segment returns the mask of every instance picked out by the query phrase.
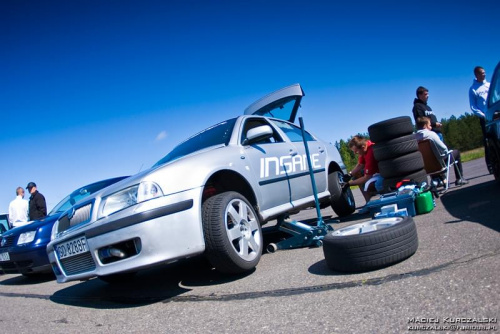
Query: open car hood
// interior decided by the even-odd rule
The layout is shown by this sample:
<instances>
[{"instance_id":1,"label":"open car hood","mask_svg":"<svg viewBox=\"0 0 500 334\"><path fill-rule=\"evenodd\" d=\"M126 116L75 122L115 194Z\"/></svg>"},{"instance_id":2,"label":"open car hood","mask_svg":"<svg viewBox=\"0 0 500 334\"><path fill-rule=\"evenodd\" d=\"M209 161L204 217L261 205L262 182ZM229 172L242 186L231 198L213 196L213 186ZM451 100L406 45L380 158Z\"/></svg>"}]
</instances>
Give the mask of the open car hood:
<instances>
[{"instance_id":1,"label":"open car hood","mask_svg":"<svg viewBox=\"0 0 500 334\"><path fill-rule=\"evenodd\" d=\"M284 120L294 123L298 109L302 98L305 94L300 84L295 84L290 86L282 88L263 97L255 102L245 109L244 115L260 115Z\"/></svg>"}]
</instances>

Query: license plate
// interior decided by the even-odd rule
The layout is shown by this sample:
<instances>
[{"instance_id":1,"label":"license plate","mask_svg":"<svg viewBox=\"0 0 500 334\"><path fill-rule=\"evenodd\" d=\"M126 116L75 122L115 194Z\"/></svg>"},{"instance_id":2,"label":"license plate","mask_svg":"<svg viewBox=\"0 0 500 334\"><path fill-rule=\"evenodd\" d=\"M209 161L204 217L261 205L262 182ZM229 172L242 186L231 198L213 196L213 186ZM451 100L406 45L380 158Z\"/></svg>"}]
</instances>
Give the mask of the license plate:
<instances>
[{"instance_id":1,"label":"license plate","mask_svg":"<svg viewBox=\"0 0 500 334\"><path fill-rule=\"evenodd\" d=\"M0 253L0 261L10 261L10 257L8 252L2 252L4 253Z\"/></svg>"},{"instance_id":2,"label":"license plate","mask_svg":"<svg viewBox=\"0 0 500 334\"><path fill-rule=\"evenodd\" d=\"M83 236L78 238L70 240L66 242L56 245L55 249L58 255L59 259L63 259L87 252L89 251L87 244L86 238Z\"/></svg>"}]
</instances>

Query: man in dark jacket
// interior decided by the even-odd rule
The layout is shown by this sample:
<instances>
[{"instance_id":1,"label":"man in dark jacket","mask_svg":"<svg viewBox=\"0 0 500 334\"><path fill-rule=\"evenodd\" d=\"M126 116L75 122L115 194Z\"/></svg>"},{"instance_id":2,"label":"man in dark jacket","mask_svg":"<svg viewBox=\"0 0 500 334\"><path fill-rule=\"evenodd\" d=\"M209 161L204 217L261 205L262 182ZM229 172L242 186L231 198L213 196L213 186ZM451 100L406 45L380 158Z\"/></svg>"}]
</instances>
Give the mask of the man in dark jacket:
<instances>
[{"instance_id":1,"label":"man in dark jacket","mask_svg":"<svg viewBox=\"0 0 500 334\"><path fill-rule=\"evenodd\" d=\"M442 123L438 122L436 117L434 113L430 107L427 103L429 95L428 91L425 87L419 86L416 91L417 98L414 98L413 114L416 125L418 118L422 117L426 117L430 118L431 122L432 130L440 137L441 141L444 141L441 131Z\"/></svg>"},{"instance_id":2,"label":"man in dark jacket","mask_svg":"<svg viewBox=\"0 0 500 334\"><path fill-rule=\"evenodd\" d=\"M46 202L44 196L40 193L37 190L36 184L33 182L29 182L26 188L31 195L29 201L29 218L31 221L40 219L45 217L47 214Z\"/></svg>"}]
</instances>

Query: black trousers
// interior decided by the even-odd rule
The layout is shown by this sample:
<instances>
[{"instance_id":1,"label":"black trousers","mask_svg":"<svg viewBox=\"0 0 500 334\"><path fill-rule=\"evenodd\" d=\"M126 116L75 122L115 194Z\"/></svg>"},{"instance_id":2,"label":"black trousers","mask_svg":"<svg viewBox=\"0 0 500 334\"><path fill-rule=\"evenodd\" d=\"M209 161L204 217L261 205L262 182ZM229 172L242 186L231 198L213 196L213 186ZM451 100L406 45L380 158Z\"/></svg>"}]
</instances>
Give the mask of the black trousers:
<instances>
[{"instance_id":1,"label":"black trousers","mask_svg":"<svg viewBox=\"0 0 500 334\"><path fill-rule=\"evenodd\" d=\"M485 160L488 167L490 166L489 151L486 144L486 135L485 118L483 117L479 117L481 127L483 135L483 145L485 149Z\"/></svg>"}]
</instances>

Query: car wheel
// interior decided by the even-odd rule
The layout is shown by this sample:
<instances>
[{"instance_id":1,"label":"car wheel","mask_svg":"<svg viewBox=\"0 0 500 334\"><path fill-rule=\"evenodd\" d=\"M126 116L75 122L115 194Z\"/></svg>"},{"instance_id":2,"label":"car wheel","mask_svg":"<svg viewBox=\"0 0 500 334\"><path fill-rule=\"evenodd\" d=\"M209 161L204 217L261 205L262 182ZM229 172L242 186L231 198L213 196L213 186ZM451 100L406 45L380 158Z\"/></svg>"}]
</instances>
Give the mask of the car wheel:
<instances>
[{"instance_id":1,"label":"car wheel","mask_svg":"<svg viewBox=\"0 0 500 334\"><path fill-rule=\"evenodd\" d=\"M127 272L125 273L120 273L103 276L98 276L99 279L109 284L115 284L124 283L133 278L138 273L136 272Z\"/></svg>"},{"instance_id":2,"label":"car wheel","mask_svg":"<svg viewBox=\"0 0 500 334\"><path fill-rule=\"evenodd\" d=\"M403 136L412 134L414 129L413 130L413 125L410 117L406 116L401 116L376 123L369 126L368 130L371 141L375 143L386 141Z\"/></svg>"},{"instance_id":3,"label":"car wheel","mask_svg":"<svg viewBox=\"0 0 500 334\"><path fill-rule=\"evenodd\" d=\"M359 272L373 270L389 266L408 258L415 253L418 247L418 238L415 224L412 218L408 216L406 217L400 217L377 219L339 229L326 235L323 240L323 250L327 266L331 269L336 271L351 272Z\"/></svg>"},{"instance_id":4,"label":"car wheel","mask_svg":"<svg viewBox=\"0 0 500 334\"><path fill-rule=\"evenodd\" d=\"M342 187L340 183L343 181L341 172L334 172L328 175L328 186L330 194L330 204L335 213L340 217L347 216L351 214L355 211L355 202L353 194L349 186Z\"/></svg>"},{"instance_id":5,"label":"car wheel","mask_svg":"<svg viewBox=\"0 0 500 334\"><path fill-rule=\"evenodd\" d=\"M206 247L206 256L215 268L222 273L235 274L242 273L251 270L258 264L263 250L263 239L260 221L254 209L244 197L238 193L230 191L213 196L206 200L203 205L203 228Z\"/></svg>"},{"instance_id":6,"label":"car wheel","mask_svg":"<svg viewBox=\"0 0 500 334\"><path fill-rule=\"evenodd\" d=\"M490 158L490 162L493 170L493 174L497 182L500 183L500 155L497 150L494 146L490 146L488 147L490 154L489 153Z\"/></svg>"}]
</instances>

